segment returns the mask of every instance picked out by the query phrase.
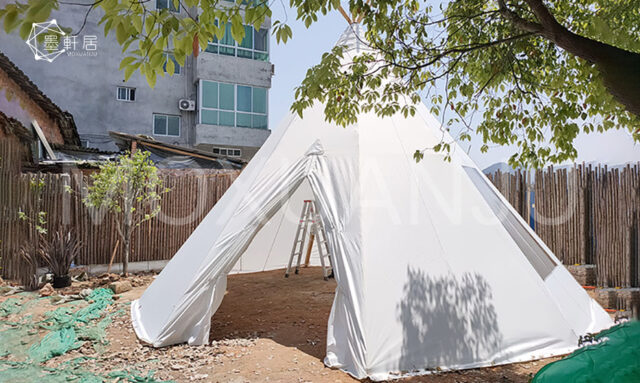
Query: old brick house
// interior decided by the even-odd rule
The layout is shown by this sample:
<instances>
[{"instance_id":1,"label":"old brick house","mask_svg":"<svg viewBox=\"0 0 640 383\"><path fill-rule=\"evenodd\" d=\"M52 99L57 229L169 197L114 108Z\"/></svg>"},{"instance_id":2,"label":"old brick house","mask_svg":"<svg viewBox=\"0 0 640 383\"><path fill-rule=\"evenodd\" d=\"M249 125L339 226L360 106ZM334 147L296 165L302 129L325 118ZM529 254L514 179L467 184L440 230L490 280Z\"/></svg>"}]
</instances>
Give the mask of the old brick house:
<instances>
[{"instance_id":1,"label":"old brick house","mask_svg":"<svg viewBox=\"0 0 640 383\"><path fill-rule=\"evenodd\" d=\"M52 159L53 149L63 147L80 147L80 139L72 115L62 110L50 99L13 63L4 54L0 53L0 139L4 154L3 167L21 167L17 163L10 164L8 150L20 156L22 165L38 163L41 159Z\"/></svg>"}]
</instances>

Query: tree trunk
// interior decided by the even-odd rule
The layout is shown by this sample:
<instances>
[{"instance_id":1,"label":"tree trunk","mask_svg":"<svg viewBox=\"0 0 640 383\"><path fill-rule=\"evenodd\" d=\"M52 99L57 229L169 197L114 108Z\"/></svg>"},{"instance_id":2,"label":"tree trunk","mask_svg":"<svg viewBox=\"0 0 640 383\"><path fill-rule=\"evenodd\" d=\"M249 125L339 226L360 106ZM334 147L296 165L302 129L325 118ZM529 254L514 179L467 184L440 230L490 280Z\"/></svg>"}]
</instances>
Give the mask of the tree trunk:
<instances>
[{"instance_id":1,"label":"tree trunk","mask_svg":"<svg viewBox=\"0 0 640 383\"><path fill-rule=\"evenodd\" d=\"M603 82L609 93L631 113L640 116L640 54L628 51L578 35L562 27L558 30L555 30L546 37L560 48L593 64L601 74Z\"/></svg>"},{"instance_id":2,"label":"tree trunk","mask_svg":"<svg viewBox=\"0 0 640 383\"><path fill-rule=\"evenodd\" d=\"M126 194L124 200L124 208L123 217L124 221L123 228L124 235L123 242L124 247L123 266L123 275L127 277L128 271L128 264L130 252L132 231L132 220L133 195L131 186L128 181L126 185Z\"/></svg>"},{"instance_id":3,"label":"tree trunk","mask_svg":"<svg viewBox=\"0 0 640 383\"><path fill-rule=\"evenodd\" d=\"M127 225L125 222L124 232L123 245L123 276L127 276L128 272L128 264L130 253L131 231L131 225Z\"/></svg>"},{"instance_id":4,"label":"tree trunk","mask_svg":"<svg viewBox=\"0 0 640 383\"><path fill-rule=\"evenodd\" d=\"M626 50L588 38L576 34L569 30L558 22L551 13L542 0L525 0L539 22L533 22L523 18L514 11L508 8L504 0L498 0L503 16L521 30L538 34L553 43L567 52L579 57L594 65L600 73L605 86L611 95L631 113L640 116L640 54Z\"/></svg>"}]
</instances>

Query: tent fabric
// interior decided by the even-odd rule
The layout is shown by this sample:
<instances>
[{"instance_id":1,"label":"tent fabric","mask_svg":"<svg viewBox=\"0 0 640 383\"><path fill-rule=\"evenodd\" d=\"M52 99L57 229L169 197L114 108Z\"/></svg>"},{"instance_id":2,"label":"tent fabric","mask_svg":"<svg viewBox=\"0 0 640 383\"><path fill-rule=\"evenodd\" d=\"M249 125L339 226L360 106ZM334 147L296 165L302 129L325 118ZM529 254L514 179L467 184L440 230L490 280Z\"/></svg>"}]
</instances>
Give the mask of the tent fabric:
<instances>
[{"instance_id":1,"label":"tent fabric","mask_svg":"<svg viewBox=\"0 0 640 383\"><path fill-rule=\"evenodd\" d=\"M325 121L322 104L316 104L300 117L292 114L276 129L234 183L130 310L137 337L157 347L181 343L202 344L208 341L211 317L219 306L226 290L226 276L231 272L250 272L284 267L289 257L303 199L315 199L326 232L337 285L327 329L326 365L342 369L357 378L379 380L440 370L463 369L530 360L572 352L580 335L610 327L611 319L584 291L557 259L484 176L485 187L478 188L466 169L478 169L459 147L452 147L451 162L438 153L427 151L419 164L412 157L416 149L427 148L449 138L423 104L418 105L415 116L378 117L373 113L360 113L357 124L343 128ZM349 27L338 42L354 54L365 48L354 27ZM550 272L538 273L534 260L540 258L538 253L524 254L532 249L541 250L553 263ZM510 212L522 226L516 229L505 228L504 212ZM526 246L516 240L514 233L530 236ZM498 214L490 204L501 204Z\"/></svg>"}]
</instances>

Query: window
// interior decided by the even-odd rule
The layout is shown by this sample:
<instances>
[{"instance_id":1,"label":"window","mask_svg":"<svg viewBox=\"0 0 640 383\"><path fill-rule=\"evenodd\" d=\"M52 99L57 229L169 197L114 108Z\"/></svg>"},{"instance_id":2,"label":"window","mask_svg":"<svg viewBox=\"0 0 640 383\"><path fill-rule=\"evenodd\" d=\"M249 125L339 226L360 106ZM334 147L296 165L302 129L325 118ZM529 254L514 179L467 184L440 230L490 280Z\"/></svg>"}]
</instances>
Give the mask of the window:
<instances>
[{"instance_id":1,"label":"window","mask_svg":"<svg viewBox=\"0 0 640 383\"><path fill-rule=\"evenodd\" d=\"M180 118L179 116L159 114L153 114L153 134L160 136L180 136Z\"/></svg>"},{"instance_id":2,"label":"window","mask_svg":"<svg viewBox=\"0 0 640 383\"><path fill-rule=\"evenodd\" d=\"M201 80L200 83L200 123L203 124L251 128L268 129L267 108L267 89L247 86L230 84Z\"/></svg>"},{"instance_id":3,"label":"window","mask_svg":"<svg viewBox=\"0 0 640 383\"><path fill-rule=\"evenodd\" d=\"M160 10L163 9L168 9L172 12L176 13L180 13L180 0L156 0L156 9Z\"/></svg>"},{"instance_id":4,"label":"window","mask_svg":"<svg viewBox=\"0 0 640 383\"><path fill-rule=\"evenodd\" d=\"M117 87L117 100L124 101L135 101L135 88L121 87Z\"/></svg>"},{"instance_id":5,"label":"window","mask_svg":"<svg viewBox=\"0 0 640 383\"><path fill-rule=\"evenodd\" d=\"M463 168L475 186L490 208L496 215L508 233L542 279L545 280L557 265L546 251L530 233L523 220L514 214L491 187L486 179L477 169L465 166Z\"/></svg>"},{"instance_id":6,"label":"window","mask_svg":"<svg viewBox=\"0 0 640 383\"><path fill-rule=\"evenodd\" d=\"M213 153L225 156L234 157L241 157L242 153L240 149L214 147L213 149Z\"/></svg>"},{"instance_id":7,"label":"window","mask_svg":"<svg viewBox=\"0 0 640 383\"><path fill-rule=\"evenodd\" d=\"M209 43L205 51L212 53L247 58L262 61L269 61L268 48L268 30L263 28L257 30L252 26L245 26L245 36L240 44L236 43L231 34L231 23L225 24L225 32L221 40L214 37L213 41ZM217 19L214 25L218 25Z\"/></svg>"},{"instance_id":8,"label":"window","mask_svg":"<svg viewBox=\"0 0 640 383\"><path fill-rule=\"evenodd\" d=\"M180 65L175 58L175 57L172 53L168 52L166 52L165 54L164 52L165 58L163 68L164 72L167 73L167 66L170 60L173 64L174 70L173 69L173 74L180 74L181 72L181 67Z\"/></svg>"}]
</instances>

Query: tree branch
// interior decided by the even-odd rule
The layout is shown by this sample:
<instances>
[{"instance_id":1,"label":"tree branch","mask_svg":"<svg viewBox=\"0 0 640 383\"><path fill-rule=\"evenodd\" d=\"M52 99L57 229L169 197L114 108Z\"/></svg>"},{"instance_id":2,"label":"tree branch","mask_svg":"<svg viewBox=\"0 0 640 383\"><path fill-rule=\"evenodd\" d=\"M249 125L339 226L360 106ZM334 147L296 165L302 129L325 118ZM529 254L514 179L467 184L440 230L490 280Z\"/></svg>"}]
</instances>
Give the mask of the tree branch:
<instances>
[{"instance_id":1,"label":"tree branch","mask_svg":"<svg viewBox=\"0 0 640 383\"><path fill-rule=\"evenodd\" d=\"M508 7L505 0L497 0L503 16L521 30L536 33L553 43L567 52L583 59L596 66L601 75L605 85L614 98L626 107L630 112L640 116L640 54L576 34L571 31L556 20L542 0L524 0L537 19L538 23L524 19Z\"/></svg>"}]
</instances>

